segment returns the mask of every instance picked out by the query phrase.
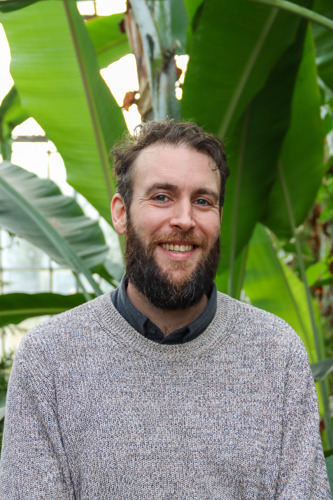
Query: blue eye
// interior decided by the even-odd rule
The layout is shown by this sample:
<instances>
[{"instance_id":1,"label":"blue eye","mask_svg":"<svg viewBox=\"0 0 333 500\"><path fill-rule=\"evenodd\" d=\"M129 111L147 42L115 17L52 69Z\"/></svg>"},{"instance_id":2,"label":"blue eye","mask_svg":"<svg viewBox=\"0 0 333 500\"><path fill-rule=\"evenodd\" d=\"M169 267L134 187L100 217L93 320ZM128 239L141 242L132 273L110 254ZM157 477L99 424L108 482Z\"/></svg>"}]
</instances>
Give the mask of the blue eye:
<instances>
[{"instance_id":1,"label":"blue eye","mask_svg":"<svg viewBox=\"0 0 333 500\"><path fill-rule=\"evenodd\" d=\"M203 206L209 206L210 204L210 202L208 200L200 198L201 199L198 199L194 202L197 204Z\"/></svg>"},{"instance_id":2,"label":"blue eye","mask_svg":"<svg viewBox=\"0 0 333 500\"><path fill-rule=\"evenodd\" d=\"M168 196L161 194L154 196L154 200L161 202L164 202L169 200Z\"/></svg>"}]
</instances>

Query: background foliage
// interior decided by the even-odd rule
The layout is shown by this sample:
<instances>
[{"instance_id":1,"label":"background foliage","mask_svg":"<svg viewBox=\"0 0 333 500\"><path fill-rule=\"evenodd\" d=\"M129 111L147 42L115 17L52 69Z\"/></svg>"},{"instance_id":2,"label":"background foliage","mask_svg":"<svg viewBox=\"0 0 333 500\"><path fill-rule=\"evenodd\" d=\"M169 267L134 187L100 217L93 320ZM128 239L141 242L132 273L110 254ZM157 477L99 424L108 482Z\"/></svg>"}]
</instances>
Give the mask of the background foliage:
<instances>
[{"instance_id":1,"label":"background foliage","mask_svg":"<svg viewBox=\"0 0 333 500\"><path fill-rule=\"evenodd\" d=\"M11 71L15 84L0 106L0 137L3 162L0 166L0 226L29 240L49 253L56 262L67 264L80 284L82 293L71 297L48 294L8 294L0 297L0 326L18 322L37 311L50 315L101 293L95 277L99 274L112 285L116 284L111 256L107 253L102 229L85 216L75 201L65 196L50 182L36 177L10 162L11 130L29 116L34 117L57 147L65 163L68 182L92 204L110 225L109 207L115 186L108 152L115 141L121 139L126 127L121 111L100 75L100 70L131 51L136 55L139 80L139 109L144 120L172 117L192 120L224 139L231 171L223 217L221 261L216 279L219 290L279 315L293 326L304 342L316 371L323 424L324 445L333 449L333 437L328 397L332 390L327 375L331 370L333 322L332 294L333 276L333 170L331 164L333 117L333 32L333 9L331 0L299 0L292 3L290 11L279 8L279 1L222 0L133 0L126 14L83 20L73 0L38 0L30 2L1 0L0 15L10 46L12 59ZM189 54L189 60L181 102L175 98L175 85L179 75L175 62L174 54Z\"/></svg>"}]
</instances>

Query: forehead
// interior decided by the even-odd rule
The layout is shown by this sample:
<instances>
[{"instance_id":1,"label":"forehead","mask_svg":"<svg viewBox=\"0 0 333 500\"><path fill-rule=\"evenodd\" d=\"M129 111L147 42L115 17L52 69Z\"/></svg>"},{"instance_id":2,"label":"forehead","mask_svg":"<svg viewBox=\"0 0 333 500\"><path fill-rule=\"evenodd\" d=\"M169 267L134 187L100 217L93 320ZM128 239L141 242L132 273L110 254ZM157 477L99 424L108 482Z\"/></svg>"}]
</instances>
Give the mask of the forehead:
<instances>
[{"instance_id":1,"label":"forehead","mask_svg":"<svg viewBox=\"0 0 333 500\"><path fill-rule=\"evenodd\" d=\"M189 188L192 184L194 189L198 189L199 185L212 188L214 185L219 193L220 187L220 174L212 158L206 154L184 145L154 144L140 152L133 166L133 190L140 187L148 186L157 182L176 183L180 188L183 186Z\"/></svg>"}]
</instances>

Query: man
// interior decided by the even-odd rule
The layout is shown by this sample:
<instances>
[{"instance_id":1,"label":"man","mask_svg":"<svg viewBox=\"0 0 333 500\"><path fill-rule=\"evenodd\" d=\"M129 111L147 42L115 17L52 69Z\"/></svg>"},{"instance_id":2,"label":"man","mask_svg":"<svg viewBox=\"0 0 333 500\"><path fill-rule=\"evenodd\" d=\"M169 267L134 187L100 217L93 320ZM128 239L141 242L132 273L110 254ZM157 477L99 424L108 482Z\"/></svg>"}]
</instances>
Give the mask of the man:
<instances>
[{"instance_id":1,"label":"man","mask_svg":"<svg viewBox=\"0 0 333 500\"><path fill-rule=\"evenodd\" d=\"M219 258L219 237L225 186L228 170L222 143L193 124L167 121L150 123L141 127L133 140L115 148L115 170L118 177L118 189L111 206L114 227L119 234L126 234L126 274L119 289L48 321L27 334L17 353L10 381L2 462L1 498L12 499L265 499L331 499L318 428L318 411L315 390L305 349L296 333L281 319L218 293L213 281Z\"/></svg>"}]
</instances>

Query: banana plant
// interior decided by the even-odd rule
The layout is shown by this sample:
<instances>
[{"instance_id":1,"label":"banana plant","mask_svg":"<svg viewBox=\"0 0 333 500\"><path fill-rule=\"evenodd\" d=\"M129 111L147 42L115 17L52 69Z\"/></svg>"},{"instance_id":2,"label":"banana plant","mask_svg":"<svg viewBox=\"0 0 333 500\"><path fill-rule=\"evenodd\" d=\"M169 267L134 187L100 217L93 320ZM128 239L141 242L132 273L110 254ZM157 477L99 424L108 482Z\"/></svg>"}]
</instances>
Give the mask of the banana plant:
<instances>
[{"instance_id":1,"label":"banana plant","mask_svg":"<svg viewBox=\"0 0 333 500\"><path fill-rule=\"evenodd\" d=\"M0 328L9 325L19 323L29 318L59 314L84 303L87 299L86 295L82 293L64 295L46 292L48 293L37 293L33 294L21 293L9 293L0 296Z\"/></svg>"},{"instance_id":2,"label":"banana plant","mask_svg":"<svg viewBox=\"0 0 333 500\"><path fill-rule=\"evenodd\" d=\"M97 296L102 293L92 274L105 260L108 251L103 234L96 221L88 219L74 199L63 195L58 187L51 181L47 179L41 179L29 172L8 162L2 162L0 166L0 197L1 201L0 216L0 225L8 231L28 240L43 250L60 265L65 265L74 272L81 285L82 291L86 293L79 276L84 275ZM87 241L91 242L88 246Z\"/></svg>"},{"instance_id":3,"label":"banana plant","mask_svg":"<svg viewBox=\"0 0 333 500\"><path fill-rule=\"evenodd\" d=\"M34 117L57 147L67 168L67 181L90 202L106 220L110 221L110 202L115 189L109 157L109 151L116 140L120 139L126 127L121 111L101 76L94 46L76 6L76 2L64 0L50 0L37 2L26 6L22 2L19 9L1 15L0 20L3 24L11 49L11 71L24 111Z\"/></svg>"},{"instance_id":4,"label":"banana plant","mask_svg":"<svg viewBox=\"0 0 333 500\"><path fill-rule=\"evenodd\" d=\"M11 157L12 132L15 127L25 121L29 116L22 108L19 95L14 85L3 100L0 106L0 151L3 159L10 161Z\"/></svg>"}]
</instances>

